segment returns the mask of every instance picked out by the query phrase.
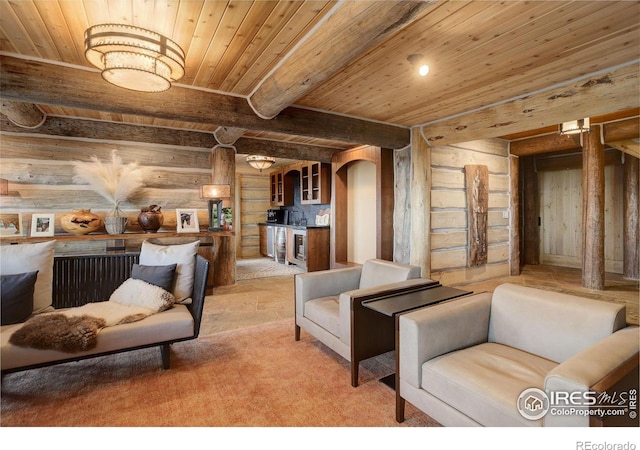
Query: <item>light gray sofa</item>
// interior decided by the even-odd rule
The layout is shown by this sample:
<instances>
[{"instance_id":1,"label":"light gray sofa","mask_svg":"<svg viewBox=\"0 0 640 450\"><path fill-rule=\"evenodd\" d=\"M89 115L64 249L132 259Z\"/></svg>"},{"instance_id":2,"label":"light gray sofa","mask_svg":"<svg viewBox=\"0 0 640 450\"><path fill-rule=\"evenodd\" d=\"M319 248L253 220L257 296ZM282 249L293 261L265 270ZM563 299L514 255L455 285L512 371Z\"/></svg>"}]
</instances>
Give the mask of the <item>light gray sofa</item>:
<instances>
[{"instance_id":1,"label":"light gray sofa","mask_svg":"<svg viewBox=\"0 0 640 450\"><path fill-rule=\"evenodd\" d=\"M407 313L399 317L399 390L397 394L397 421L403 421L406 400L445 426L589 426L591 417L587 414L589 392L601 392L617 382L630 380L637 390L639 336L637 327L626 327L625 306L613 303L593 300L510 284L497 286L493 294L483 293ZM579 398L567 404L559 404L558 392L571 392ZM541 390L548 396L549 404L523 404L540 398ZM571 411L563 406L575 407L574 414L560 415ZM549 410L554 406L561 406L562 412ZM539 389L523 395L524 391L531 388Z\"/></svg>"},{"instance_id":2,"label":"light gray sofa","mask_svg":"<svg viewBox=\"0 0 640 450\"><path fill-rule=\"evenodd\" d=\"M305 330L351 363L352 385L358 386L358 369L360 361L381 353L394 350L394 338L393 323L383 323L386 318L379 314L362 308L360 302L377 295L421 288L434 282L420 277L421 269L417 266L407 265L379 259L371 259L358 266L299 274L295 275L295 339L300 340L300 329ZM354 331L354 311L361 316L370 314L369 320L364 321L370 329L362 331L368 334L368 348L358 349L351 345Z\"/></svg>"}]
</instances>

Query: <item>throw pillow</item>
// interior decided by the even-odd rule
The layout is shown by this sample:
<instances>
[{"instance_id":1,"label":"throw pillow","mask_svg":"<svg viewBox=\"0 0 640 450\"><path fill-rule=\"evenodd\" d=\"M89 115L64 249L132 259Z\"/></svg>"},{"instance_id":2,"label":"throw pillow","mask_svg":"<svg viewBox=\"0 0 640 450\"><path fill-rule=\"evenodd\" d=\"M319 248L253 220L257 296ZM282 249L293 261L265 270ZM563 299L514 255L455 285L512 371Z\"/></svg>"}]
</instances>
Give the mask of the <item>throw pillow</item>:
<instances>
[{"instance_id":1,"label":"throw pillow","mask_svg":"<svg viewBox=\"0 0 640 450\"><path fill-rule=\"evenodd\" d=\"M195 259L200 241L185 244L171 245L159 245L144 241L142 244L139 260L139 264L153 266L176 264L176 277L173 292L177 303L190 297L193 289L195 268Z\"/></svg>"},{"instance_id":2,"label":"throw pillow","mask_svg":"<svg viewBox=\"0 0 640 450\"><path fill-rule=\"evenodd\" d=\"M37 278L38 271L20 274L6 275L0 275L0 290L1 294L0 299L1 306L0 313L1 325L6 325L24 322L32 313L33 309L34 293L34 288Z\"/></svg>"},{"instance_id":3,"label":"throw pillow","mask_svg":"<svg viewBox=\"0 0 640 450\"><path fill-rule=\"evenodd\" d=\"M149 266L138 264L133 264L131 274L131 278L142 280L159 287L169 292L173 291L176 270L177 264L173 264L164 266Z\"/></svg>"},{"instance_id":4,"label":"throw pillow","mask_svg":"<svg viewBox=\"0 0 640 450\"><path fill-rule=\"evenodd\" d=\"M175 301L175 297L169 292L157 286L138 279L129 278L118 287L110 296L109 301L126 306L147 308L156 312L161 312L171 307Z\"/></svg>"},{"instance_id":5,"label":"throw pillow","mask_svg":"<svg viewBox=\"0 0 640 450\"><path fill-rule=\"evenodd\" d=\"M53 291L53 271L55 240L39 243L11 245L6 245L0 246L0 275L8 275L19 274L38 271L38 276L35 285L34 291L33 312L36 313L40 312L52 305Z\"/></svg>"}]
</instances>

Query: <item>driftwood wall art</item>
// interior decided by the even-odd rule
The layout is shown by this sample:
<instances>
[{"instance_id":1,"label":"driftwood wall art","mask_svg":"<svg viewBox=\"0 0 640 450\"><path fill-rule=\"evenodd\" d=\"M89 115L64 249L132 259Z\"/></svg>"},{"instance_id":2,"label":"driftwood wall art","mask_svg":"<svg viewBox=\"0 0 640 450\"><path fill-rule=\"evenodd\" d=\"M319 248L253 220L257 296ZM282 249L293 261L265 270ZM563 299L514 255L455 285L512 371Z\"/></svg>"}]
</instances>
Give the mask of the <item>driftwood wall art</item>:
<instances>
[{"instance_id":1,"label":"driftwood wall art","mask_svg":"<svg viewBox=\"0 0 640 450\"><path fill-rule=\"evenodd\" d=\"M488 167L485 165L465 165L465 180L468 206L467 210L468 218L468 258L467 263L468 267L482 265L487 263L487 228L488 206Z\"/></svg>"}]
</instances>

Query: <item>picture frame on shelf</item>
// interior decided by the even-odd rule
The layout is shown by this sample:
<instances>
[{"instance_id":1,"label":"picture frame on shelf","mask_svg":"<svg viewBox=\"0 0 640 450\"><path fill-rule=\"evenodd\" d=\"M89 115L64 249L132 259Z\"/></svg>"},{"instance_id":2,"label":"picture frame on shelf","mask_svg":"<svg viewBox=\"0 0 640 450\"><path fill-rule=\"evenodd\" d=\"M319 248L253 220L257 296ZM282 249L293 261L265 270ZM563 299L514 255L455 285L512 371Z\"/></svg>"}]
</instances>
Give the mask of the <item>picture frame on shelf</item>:
<instances>
[{"instance_id":1,"label":"picture frame on shelf","mask_svg":"<svg viewBox=\"0 0 640 450\"><path fill-rule=\"evenodd\" d=\"M179 233L195 233L200 231L199 226L197 210L195 209L176 209L176 220L177 218L176 231Z\"/></svg>"},{"instance_id":2,"label":"picture frame on shelf","mask_svg":"<svg viewBox=\"0 0 640 450\"><path fill-rule=\"evenodd\" d=\"M233 221L232 207L223 207L221 216L220 220L223 231L231 231L232 229L232 219Z\"/></svg>"},{"instance_id":3,"label":"picture frame on shelf","mask_svg":"<svg viewBox=\"0 0 640 450\"><path fill-rule=\"evenodd\" d=\"M23 236L22 213L0 213L0 236Z\"/></svg>"},{"instance_id":4,"label":"picture frame on shelf","mask_svg":"<svg viewBox=\"0 0 640 450\"><path fill-rule=\"evenodd\" d=\"M32 214L31 229L30 237L49 237L54 236L55 232L55 214Z\"/></svg>"}]
</instances>

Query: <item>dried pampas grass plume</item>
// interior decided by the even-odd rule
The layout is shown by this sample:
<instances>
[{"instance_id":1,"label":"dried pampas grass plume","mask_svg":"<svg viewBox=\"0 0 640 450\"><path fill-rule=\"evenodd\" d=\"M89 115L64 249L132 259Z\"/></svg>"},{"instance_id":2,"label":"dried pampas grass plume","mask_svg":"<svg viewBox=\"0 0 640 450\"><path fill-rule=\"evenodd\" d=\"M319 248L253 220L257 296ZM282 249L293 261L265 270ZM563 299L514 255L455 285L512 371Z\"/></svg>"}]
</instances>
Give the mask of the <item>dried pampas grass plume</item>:
<instances>
[{"instance_id":1,"label":"dried pampas grass plume","mask_svg":"<svg viewBox=\"0 0 640 450\"><path fill-rule=\"evenodd\" d=\"M116 211L120 203L130 198L133 194L144 186L144 179L146 175L146 169L140 168L136 162L123 164L121 159L116 150L113 149L110 162L102 162L95 156L90 157L90 162L74 161L73 163L75 174L73 181L77 183L88 184L96 192L102 196L111 203Z\"/></svg>"}]
</instances>

